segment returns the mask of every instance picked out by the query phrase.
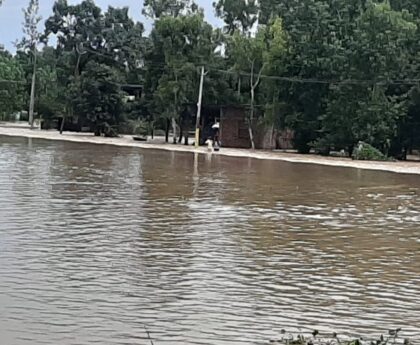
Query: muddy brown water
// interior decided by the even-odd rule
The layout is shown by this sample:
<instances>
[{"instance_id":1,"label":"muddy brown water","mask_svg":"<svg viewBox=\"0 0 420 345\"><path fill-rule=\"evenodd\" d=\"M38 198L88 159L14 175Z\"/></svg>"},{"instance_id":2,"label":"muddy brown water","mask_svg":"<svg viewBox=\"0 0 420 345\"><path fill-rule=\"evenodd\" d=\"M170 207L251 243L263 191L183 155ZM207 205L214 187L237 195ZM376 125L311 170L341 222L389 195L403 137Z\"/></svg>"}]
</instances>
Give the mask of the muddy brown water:
<instances>
[{"instance_id":1,"label":"muddy brown water","mask_svg":"<svg viewBox=\"0 0 420 345\"><path fill-rule=\"evenodd\" d=\"M0 345L149 344L145 326L156 344L263 344L280 336L281 328L293 331L318 329L323 332L335 331L347 335L375 335L402 326L404 336L420 341L420 176L415 176L287 163L104 146L0 137Z\"/></svg>"}]
</instances>

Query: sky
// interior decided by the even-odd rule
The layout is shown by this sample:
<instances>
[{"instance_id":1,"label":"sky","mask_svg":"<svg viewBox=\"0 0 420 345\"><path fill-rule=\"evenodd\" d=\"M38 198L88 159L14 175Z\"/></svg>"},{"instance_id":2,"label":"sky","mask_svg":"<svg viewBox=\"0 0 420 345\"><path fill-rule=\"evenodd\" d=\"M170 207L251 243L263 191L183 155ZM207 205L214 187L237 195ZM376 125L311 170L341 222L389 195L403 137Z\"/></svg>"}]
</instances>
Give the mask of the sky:
<instances>
[{"instance_id":1,"label":"sky","mask_svg":"<svg viewBox=\"0 0 420 345\"><path fill-rule=\"evenodd\" d=\"M23 16L22 9L27 6L29 0L3 0L3 4L0 8L0 44L3 44L7 49L12 51L14 50L13 43L15 41L23 36L22 29ZM146 29L147 27L146 21L141 14L142 10L143 0L95 0L96 4L105 10L106 10L108 6L119 7L129 6L130 10L130 14L135 20L139 20L146 24ZM206 18L211 24L220 26L221 24L219 19L215 18L214 11L212 6L213 0L197 0L197 3L205 10ZM40 13L43 18L42 24L51 15L54 0L39 0L40 6ZM81 2L76 0L69 0L69 4Z\"/></svg>"}]
</instances>

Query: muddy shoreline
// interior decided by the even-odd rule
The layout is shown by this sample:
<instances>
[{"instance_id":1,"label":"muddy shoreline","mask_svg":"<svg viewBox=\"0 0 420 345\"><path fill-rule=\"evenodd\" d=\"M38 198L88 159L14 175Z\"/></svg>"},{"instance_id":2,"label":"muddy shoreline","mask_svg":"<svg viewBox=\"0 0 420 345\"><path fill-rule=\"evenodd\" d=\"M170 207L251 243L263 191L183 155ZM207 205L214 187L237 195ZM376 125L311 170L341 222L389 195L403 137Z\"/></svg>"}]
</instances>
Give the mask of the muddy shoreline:
<instances>
[{"instance_id":1,"label":"muddy shoreline","mask_svg":"<svg viewBox=\"0 0 420 345\"><path fill-rule=\"evenodd\" d=\"M354 161L350 159L344 158L324 157L312 155L303 155L291 153L268 151L223 148L221 151L213 154L234 157L282 161L291 163L312 164L327 166L382 171L404 174L415 174L420 175L420 162L380 162ZM74 133L66 132L61 135L56 131L33 130L22 127L0 126L0 135L7 136L34 138L40 139L104 145L110 145L128 147L134 147L142 149L151 149L178 152L184 152L204 154L208 154L207 148L203 147L196 149L192 146L178 145L168 144L155 141L151 142L137 142L132 139L132 136L123 136L119 138L112 138L96 137L89 133Z\"/></svg>"}]
</instances>

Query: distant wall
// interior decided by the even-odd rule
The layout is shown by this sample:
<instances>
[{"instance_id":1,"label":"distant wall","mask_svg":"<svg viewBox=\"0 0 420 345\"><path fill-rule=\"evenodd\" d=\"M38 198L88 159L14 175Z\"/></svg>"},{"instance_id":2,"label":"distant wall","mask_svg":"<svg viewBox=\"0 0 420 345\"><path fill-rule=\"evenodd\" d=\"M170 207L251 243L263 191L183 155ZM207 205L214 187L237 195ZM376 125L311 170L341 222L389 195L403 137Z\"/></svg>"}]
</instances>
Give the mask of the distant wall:
<instances>
[{"instance_id":1,"label":"distant wall","mask_svg":"<svg viewBox=\"0 0 420 345\"><path fill-rule=\"evenodd\" d=\"M279 149L287 150L294 149L294 142L293 144L294 136L294 131L289 129L286 129L278 133L277 139L277 143L276 148Z\"/></svg>"},{"instance_id":2,"label":"distant wall","mask_svg":"<svg viewBox=\"0 0 420 345\"><path fill-rule=\"evenodd\" d=\"M246 110L242 108L230 107L222 108L220 126L220 135L222 146L229 148L251 148L251 145L248 126L246 119ZM294 132L290 130L284 130L280 131L264 125L261 125L254 129L255 144L257 149L273 150L276 149L293 149L293 144Z\"/></svg>"},{"instance_id":3,"label":"distant wall","mask_svg":"<svg viewBox=\"0 0 420 345\"><path fill-rule=\"evenodd\" d=\"M220 135L221 143L223 147L232 148L251 148L250 140L247 123L246 122L245 110L240 108L230 107L226 107L222 109L220 127Z\"/></svg>"},{"instance_id":4,"label":"distant wall","mask_svg":"<svg viewBox=\"0 0 420 345\"><path fill-rule=\"evenodd\" d=\"M271 150L276 149L276 140L278 133L279 132L273 129L273 128L261 125L255 130L255 144L257 149Z\"/></svg>"}]
</instances>

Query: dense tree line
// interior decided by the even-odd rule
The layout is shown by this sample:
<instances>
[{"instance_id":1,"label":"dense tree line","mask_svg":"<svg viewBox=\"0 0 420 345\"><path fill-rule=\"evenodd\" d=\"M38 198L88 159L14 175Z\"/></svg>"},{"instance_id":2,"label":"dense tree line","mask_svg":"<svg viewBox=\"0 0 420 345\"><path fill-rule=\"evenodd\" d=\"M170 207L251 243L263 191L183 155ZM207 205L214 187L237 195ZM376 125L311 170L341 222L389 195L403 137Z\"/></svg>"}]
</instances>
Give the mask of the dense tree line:
<instances>
[{"instance_id":1,"label":"dense tree line","mask_svg":"<svg viewBox=\"0 0 420 345\"><path fill-rule=\"evenodd\" d=\"M371 144L386 154L402 158L410 150L420 147L420 45L419 41L420 5L413 1L403 0L378 1L358 0L219 0L214 3L215 12L225 23L224 28L216 28L205 21L203 11L191 0L145 0L143 13L154 21L151 32L146 35L143 25L132 20L128 14L128 8L109 8L104 12L91 0L85 0L74 6L63 0L57 0L43 30L37 33L37 0L30 0L25 14L24 39L17 44L18 52L14 55L0 50L0 117L17 110L28 109L33 98L35 112L44 118L82 118L94 128L96 134L115 135L118 131L164 129L180 127L185 134L193 127L194 111L192 106L197 102L201 65L207 70L203 104L229 104L242 106L246 111L250 137L250 147L254 147L253 130L262 124L275 129L293 129L295 146L301 153L313 150L326 155L332 150L343 150L351 155L356 144L361 141ZM143 96L132 103L125 103L122 85L143 84Z\"/></svg>"}]
</instances>

